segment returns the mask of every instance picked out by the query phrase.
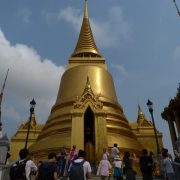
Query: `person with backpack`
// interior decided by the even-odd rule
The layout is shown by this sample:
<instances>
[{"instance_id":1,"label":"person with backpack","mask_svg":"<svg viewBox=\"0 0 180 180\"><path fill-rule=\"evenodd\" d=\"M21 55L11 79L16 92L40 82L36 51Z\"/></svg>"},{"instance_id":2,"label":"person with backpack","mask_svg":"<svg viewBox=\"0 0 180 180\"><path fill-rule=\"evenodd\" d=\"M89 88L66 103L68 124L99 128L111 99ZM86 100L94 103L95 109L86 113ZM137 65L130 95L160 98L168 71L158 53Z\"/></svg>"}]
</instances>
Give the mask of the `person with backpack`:
<instances>
[{"instance_id":1,"label":"person with backpack","mask_svg":"<svg viewBox=\"0 0 180 180\"><path fill-rule=\"evenodd\" d=\"M78 154L78 158L72 162L72 163L69 170L70 174L69 172L69 179L72 180L82 180L91 179L91 171L92 173L91 167L89 162L85 160L86 156L86 152L83 150L79 150Z\"/></svg>"},{"instance_id":2,"label":"person with backpack","mask_svg":"<svg viewBox=\"0 0 180 180\"><path fill-rule=\"evenodd\" d=\"M164 170L165 174L163 175L165 175L164 179L171 180L175 180L175 174L172 163L173 163L171 159L168 154L168 152L163 152L162 156L163 154L163 164L164 168L165 172Z\"/></svg>"},{"instance_id":3,"label":"person with backpack","mask_svg":"<svg viewBox=\"0 0 180 180\"><path fill-rule=\"evenodd\" d=\"M145 149L143 149L142 152L142 157L141 155L139 163L141 172L142 172L143 180L151 180L153 179L152 175L153 169L153 161L151 157L149 156L148 155L148 151Z\"/></svg>"},{"instance_id":4,"label":"person with backpack","mask_svg":"<svg viewBox=\"0 0 180 180\"><path fill-rule=\"evenodd\" d=\"M66 168L67 172L66 172L68 177L69 173L68 175L69 172L68 171L70 167L71 166L73 161L77 158L78 154L78 152L76 148L76 145L73 145L72 149L70 150L69 157L67 165L67 170Z\"/></svg>"},{"instance_id":5,"label":"person with backpack","mask_svg":"<svg viewBox=\"0 0 180 180\"><path fill-rule=\"evenodd\" d=\"M59 160L58 160L59 172L60 177L63 177L64 176L64 172L66 164L66 160L67 160L68 153L65 146L61 149L60 153Z\"/></svg>"},{"instance_id":6,"label":"person with backpack","mask_svg":"<svg viewBox=\"0 0 180 180\"><path fill-rule=\"evenodd\" d=\"M25 168L26 174L26 179L28 180L32 180L32 177L33 179L36 175L37 171L37 167L33 160L30 158L30 155L28 155L26 164Z\"/></svg>"},{"instance_id":7,"label":"person with backpack","mask_svg":"<svg viewBox=\"0 0 180 180\"><path fill-rule=\"evenodd\" d=\"M27 149L21 149L19 153L20 160L19 160L14 164L10 167L10 179L13 180L31 180L31 172L33 171L37 171L37 167L34 162L30 159L29 152Z\"/></svg>"},{"instance_id":8,"label":"person with backpack","mask_svg":"<svg viewBox=\"0 0 180 180\"><path fill-rule=\"evenodd\" d=\"M54 153L50 153L48 156L48 160L47 162L43 162L40 166L38 170L37 180L59 180L58 175L58 167L56 163L56 154Z\"/></svg>"}]
</instances>

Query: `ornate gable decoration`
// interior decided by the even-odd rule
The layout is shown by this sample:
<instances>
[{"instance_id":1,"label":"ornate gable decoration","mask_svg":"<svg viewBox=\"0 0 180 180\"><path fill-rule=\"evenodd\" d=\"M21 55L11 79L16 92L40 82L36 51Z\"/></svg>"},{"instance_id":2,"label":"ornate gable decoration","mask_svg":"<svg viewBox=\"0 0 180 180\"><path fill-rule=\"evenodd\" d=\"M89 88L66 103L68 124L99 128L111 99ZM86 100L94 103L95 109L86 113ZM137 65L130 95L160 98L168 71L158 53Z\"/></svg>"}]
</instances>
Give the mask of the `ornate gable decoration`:
<instances>
[{"instance_id":1,"label":"ornate gable decoration","mask_svg":"<svg viewBox=\"0 0 180 180\"><path fill-rule=\"evenodd\" d=\"M137 123L139 127L149 127L153 126L151 122L152 121L148 121L145 116L141 109L140 105L138 105L138 114Z\"/></svg>"},{"instance_id":2,"label":"ornate gable decoration","mask_svg":"<svg viewBox=\"0 0 180 180\"><path fill-rule=\"evenodd\" d=\"M98 96L94 95L93 91L92 91L89 79L89 78L87 75L87 80L84 91L83 92L80 98L78 95L76 101L74 104L74 109L81 109L85 108L86 104L90 102L93 108L96 109L102 109L103 105L103 103L99 101L99 94Z\"/></svg>"},{"instance_id":3,"label":"ornate gable decoration","mask_svg":"<svg viewBox=\"0 0 180 180\"><path fill-rule=\"evenodd\" d=\"M33 118L31 120L30 129L35 129L37 124L35 119L35 115L33 113L31 118ZM28 129L30 119L29 118L26 122L21 124L20 129Z\"/></svg>"},{"instance_id":4,"label":"ornate gable decoration","mask_svg":"<svg viewBox=\"0 0 180 180\"><path fill-rule=\"evenodd\" d=\"M153 126L151 122L152 121L149 121L145 119L140 125L141 126L148 127L152 127Z\"/></svg>"}]
</instances>

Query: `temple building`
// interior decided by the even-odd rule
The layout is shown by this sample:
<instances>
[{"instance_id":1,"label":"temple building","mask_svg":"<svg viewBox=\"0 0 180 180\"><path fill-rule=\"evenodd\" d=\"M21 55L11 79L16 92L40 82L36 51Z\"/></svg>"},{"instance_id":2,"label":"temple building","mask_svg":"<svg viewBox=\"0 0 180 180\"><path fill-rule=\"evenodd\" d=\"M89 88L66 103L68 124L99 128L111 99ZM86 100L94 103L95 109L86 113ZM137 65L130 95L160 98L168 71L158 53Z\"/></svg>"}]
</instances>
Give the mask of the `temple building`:
<instances>
[{"instance_id":1,"label":"temple building","mask_svg":"<svg viewBox=\"0 0 180 180\"><path fill-rule=\"evenodd\" d=\"M83 20L77 44L69 60L66 70L62 76L56 101L51 110L51 112L45 125L35 125L36 129L31 126L30 133L30 138L28 144L30 152L37 158L42 159L46 159L49 152L54 152L59 153L61 147L66 146L69 150L73 145L77 145L77 149L84 149L87 154L87 160L91 162L91 164L96 164L101 159L103 148L112 148L114 143L117 143L121 153L128 150L130 152L139 155L144 147L145 148L156 153L156 148L153 127L152 123L146 119L139 105L138 108L138 113L137 122L129 122L124 113L122 107L118 102L112 77L105 63L105 59L101 54L96 45L91 28L89 20L87 1L85 1L84 14ZM18 154L17 144L22 147L24 146L24 141L27 131L26 124L22 124L13 138L12 136L11 153ZM158 130L157 133L160 146L162 148L162 135Z\"/></svg>"},{"instance_id":2,"label":"temple building","mask_svg":"<svg viewBox=\"0 0 180 180\"><path fill-rule=\"evenodd\" d=\"M11 137L10 152L11 156L10 159L13 160L17 160L19 157L19 151L23 148L25 147L25 141L27 134L29 122L29 118L26 122L21 124L14 136ZM35 115L33 112L30 127L30 131L28 141L28 147L34 143L36 142L37 138L41 131L44 125L42 124L37 124L36 122Z\"/></svg>"},{"instance_id":3,"label":"temple building","mask_svg":"<svg viewBox=\"0 0 180 180\"><path fill-rule=\"evenodd\" d=\"M154 135L154 130L152 121L148 120L145 116L141 109L140 105L138 105L138 112L137 121L135 122L129 122L132 129L134 133L135 133L138 140L142 145L145 148L150 152L151 151L155 154L157 153L157 149L154 147L158 147L157 146ZM163 147L162 138L162 133L156 130L157 134L158 141L161 148Z\"/></svg>"},{"instance_id":4,"label":"temple building","mask_svg":"<svg viewBox=\"0 0 180 180\"><path fill-rule=\"evenodd\" d=\"M177 88L177 93L175 97L172 99L170 101L168 106L164 108L164 110L161 115L163 119L167 121L169 128L171 137L172 145L174 150L177 150L177 146L176 144L178 137L180 134L180 85L178 89Z\"/></svg>"}]
</instances>

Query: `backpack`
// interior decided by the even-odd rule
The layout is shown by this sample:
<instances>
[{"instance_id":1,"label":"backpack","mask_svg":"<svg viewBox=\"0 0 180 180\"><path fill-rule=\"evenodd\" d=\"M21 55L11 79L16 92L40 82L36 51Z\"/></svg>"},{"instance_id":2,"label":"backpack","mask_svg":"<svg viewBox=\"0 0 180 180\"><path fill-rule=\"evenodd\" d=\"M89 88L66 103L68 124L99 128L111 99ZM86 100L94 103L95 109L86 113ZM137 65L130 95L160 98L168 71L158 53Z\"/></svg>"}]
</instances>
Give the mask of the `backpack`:
<instances>
[{"instance_id":1,"label":"backpack","mask_svg":"<svg viewBox=\"0 0 180 180\"><path fill-rule=\"evenodd\" d=\"M84 159L83 161L82 161L78 163L73 161L72 164L70 171L70 180L84 180L84 169L83 165L85 161Z\"/></svg>"},{"instance_id":2,"label":"backpack","mask_svg":"<svg viewBox=\"0 0 180 180\"><path fill-rule=\"evenodd\" d=\"M142 173L152 172L152 163L150 157L146 156L145 156L141 158L140 161L140 168Z\"/></svg>"},{"instance_id":3,"label":"backpack","mask_svg":"<svg viewBox=\"0 0 180 180\"><path fill-rule=\"evenodd\" d=\"M54 172L55 163L51 162L45 162L44 164L43 162L39 168L38 173L38 178L36 179L41 180L54 180L54 174L55 170Z\"/></svg>"},{"instance_id":4,"label":"backpack","mask_svg":"<svg viewBox=\"0 0 180 180\"><path fill-rule=\"evenodd\" d=\"M25 170L26 162L28 161L24 160L22 161L18 161L10 167L10 179L13 180L26 180L26 174Z\"/></svg>"}]
</instances>

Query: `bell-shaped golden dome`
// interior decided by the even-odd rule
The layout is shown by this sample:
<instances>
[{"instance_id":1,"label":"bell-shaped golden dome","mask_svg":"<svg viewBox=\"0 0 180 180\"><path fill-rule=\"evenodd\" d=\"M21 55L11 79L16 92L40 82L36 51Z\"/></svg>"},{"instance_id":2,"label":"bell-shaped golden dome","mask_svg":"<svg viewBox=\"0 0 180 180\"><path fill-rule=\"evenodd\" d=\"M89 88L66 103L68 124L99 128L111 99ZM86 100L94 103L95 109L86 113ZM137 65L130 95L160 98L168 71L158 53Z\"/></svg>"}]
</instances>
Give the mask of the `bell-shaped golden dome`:
<instances>
[{"instance_id":1,"label":"bell-shaped golden dome","mask_svg":"<svg viewBox=\"0 0 180 180\"><path fill-rule=\"evenodd\" d=\"M61 81L57 98L56 103L56 105L60 104L67 101L71 100L75 101L77 96L81 95L84 89L86 82L88 76L91 83L91 87L96 95L99 95L101 100L102 100L113 103L117 103L117 99L116 95L113 81L111 75L107 70L103 68L98 66L88 65L80 65L82 66L77 66L73 68L68 69L63 75L61 79Z\"/></svg>"}]
</instances>

